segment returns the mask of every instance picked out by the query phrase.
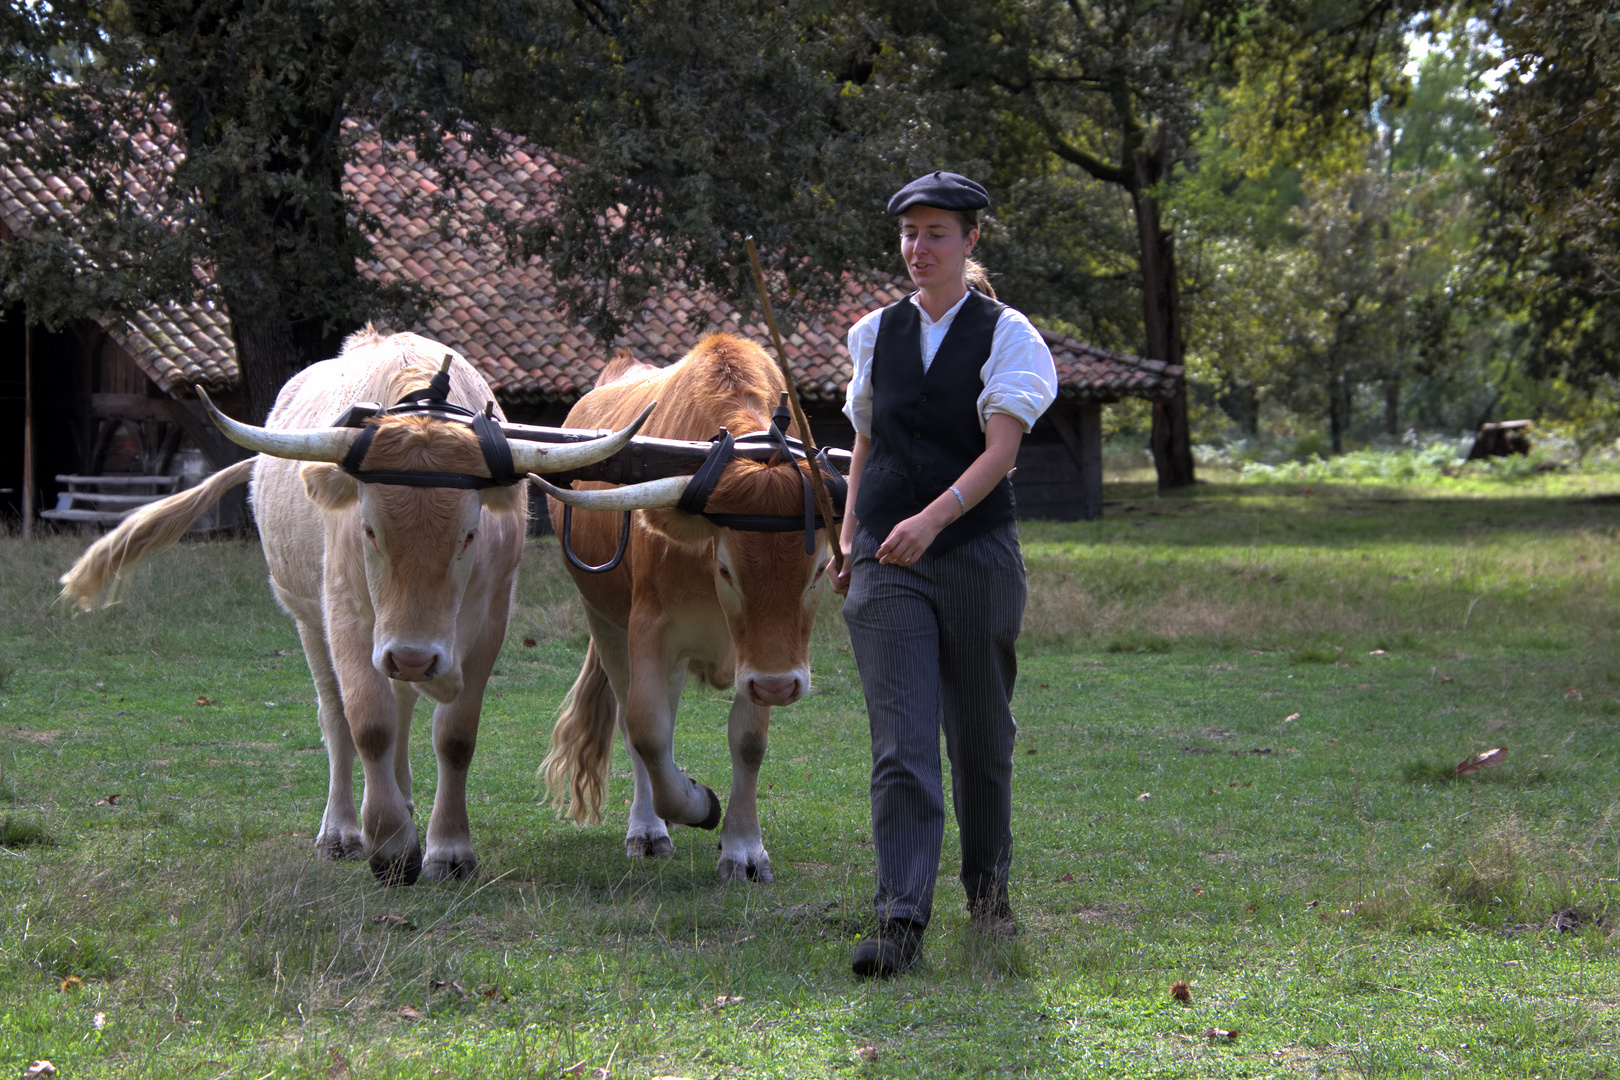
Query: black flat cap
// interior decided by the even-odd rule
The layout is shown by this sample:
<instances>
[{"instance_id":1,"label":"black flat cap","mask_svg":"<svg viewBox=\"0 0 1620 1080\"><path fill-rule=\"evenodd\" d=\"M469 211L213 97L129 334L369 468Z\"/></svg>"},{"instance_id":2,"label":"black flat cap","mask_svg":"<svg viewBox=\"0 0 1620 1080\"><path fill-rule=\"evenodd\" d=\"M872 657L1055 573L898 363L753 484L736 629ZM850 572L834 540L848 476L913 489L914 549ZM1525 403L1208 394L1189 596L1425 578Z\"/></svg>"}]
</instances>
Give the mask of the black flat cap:
<instances>
[{"instance_id":1,"label":"black flat cap","mask_svg":"<svg viewBox=\"0 0 1620 1080\"><path fill-rule=\"evenodd\" d=\"M983 186L962 174L946 171L936 171L918 178L904 186L891 197L887 207L888 214L898 216L912 206L919 204L952 211L984 209L990 205L988 193Z\"/></svg>"}]
</instances>

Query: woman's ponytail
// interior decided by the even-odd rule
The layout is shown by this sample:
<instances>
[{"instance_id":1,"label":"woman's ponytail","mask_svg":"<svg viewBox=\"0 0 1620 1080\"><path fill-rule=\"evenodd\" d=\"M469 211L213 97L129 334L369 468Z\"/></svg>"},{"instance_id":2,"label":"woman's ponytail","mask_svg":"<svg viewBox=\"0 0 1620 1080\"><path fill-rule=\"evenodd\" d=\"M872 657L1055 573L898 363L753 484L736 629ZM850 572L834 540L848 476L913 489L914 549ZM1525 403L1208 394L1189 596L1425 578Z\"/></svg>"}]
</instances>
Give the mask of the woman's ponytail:
<instances>
[{"instance_id":1,"label":"woman's ponytail","mask_svg":"<svg viewBox=\"0 0 1620 1080\"><path fill-rule=\"evenodd\" d=\"M990 281L988 273L982 265L970 257L965 264L965 276L968 287L983 294L991 299L997 299L996 293Z\"/></svg>"}]
</instances>

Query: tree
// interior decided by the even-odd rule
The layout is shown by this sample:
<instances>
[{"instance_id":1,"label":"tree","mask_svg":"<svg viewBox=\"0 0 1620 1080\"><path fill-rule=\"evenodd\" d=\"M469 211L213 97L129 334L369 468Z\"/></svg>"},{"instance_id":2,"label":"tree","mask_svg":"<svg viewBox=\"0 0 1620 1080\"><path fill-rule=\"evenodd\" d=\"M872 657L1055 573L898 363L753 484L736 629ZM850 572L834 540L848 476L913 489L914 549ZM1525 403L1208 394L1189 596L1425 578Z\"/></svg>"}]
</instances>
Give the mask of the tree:
<instances>
[{"instance_id":1,"label":"tree","mask_svg":"<svg viewBox=\"0 0 1620 1080\"><path fill-rule=\"evenodd\" d=\"M0 70L17 124L32 137L4 151L87 180L92 195L70 228L35 228L0 255L6 297L51 320L128 311L158 300L213 295L229 309L252 417L263 418L284 380L304 365L332 354L344 334L375 315L409 326L432 297L415 281L361 277L356 266L381 223L364 215L342 190L343 170L363 136L405 144L439 173L443 190L418 206L441 229L480 231L518 258L545 258L573 312L608 342L650 289L675 275L746 305L751 294L741 240L753 232L799 309L837 294L846 271L892 264L893 232L870 225L889 189L937 155L932 135L885 71L897 59L862 20L815 0L727 5L590 0L493 0L490 4L316 0L66 0L48 5L8 5L0 16ZM464 200L444 140L453 139L471 153L499 157L512 133L554 151L564 179L517 213ZM182 163L150 184L130 186L155 138Z\"/></svg>"},{"instance_id":2,"label":"tree","mask_svg":"<svg viewBox=\"0 0 1620 1080\"><path fill-rule=\"evenodd\" d=\"M1254 5L1240 0L1039 0L983 5L964 2L933 7L930 26L943 46L935 80L964 94L981 85L979 117L1009 114L1041 133L1044 151L1128 195L1136 227L1145 355L1178 364L1184 361L1185 343L1174 233L1162 206L1178 167L1188 162L1202 112L1220 87L1244 82L1269 85L1270 127L1291 132L1301 147L1331 136L1348 116L1363 113L1383 70L1374 60L1400 35L1406 0L1361 0L1348 4L1279 3ZM1153 446L1161 489L1194 482L1185 388L1174 400L1154 405Z\"/></svg>"},{"instance_id":3,"label":"tree","mask_svg":"<svg viewBox=\"0 0 1620 1080\"><path fill-rule=\"evenodd\" d=\"M1508 290L1504 302L1519 301L1533 337L1529 357L1530 373L1589 387L1620 371L1620 197L1620 0L1518 0L1494 8L1490 25L1501 41L1507 64L1493 106L1494 145L1489 159L1497 174L1489 190L1493 216L1486 234Z\"/></svg>"},{"instance_id":4,"label":"tree","mask_svg":"<svg viewBox=\"0 0 1620 1080\"><path fill-rule=\"evenodd\" d=\"M1392 439L1400 434L1402 393L1415 377L1433 378L1472 334L1461 326L1470 268L1459 255L1477 246L1476 190L1489 133L1482 121L1480 75L1496 62L1444 27L1407 86L1394 79L1361 126L1343 125L1331 139L1310 138L1313 154L1300 160L1257 137L1275 90L1246 81L1222 92L1196 142L1197 166L1176 185L1172 198L1195 257L1187 274L1196 359L1214 378L1214 400L1247 434L1255 434L1263 402L1326 416L1334 448L1341 449L1357 403L1370 389L1383 397L1382 431ZM1279 142L1297 147L1308 140L1285 132ZM1387 70L1396 70L1404 52L1383 58Z\"/></svg>"},{"instance_id":5,"label":"tree","mask_svg":"<svg viewBox=\"0 0 1620 1080\"><path fill-rule=\"evenodd\" d=\"M504 8L470 4L299 2L144 0L66 0L48 5L13 5L0 18L0 59L13 110L32 138L7 150L29 156L36 167L67 172L88 183L92 196L72 228L33 228L6 253L8 292L58 320L68 314L52 298L75 294L94 298L99 314L116 314L157 300L213 294L229 311L251 417L263 418L284 380L306 364L335 354L338 341L366 318L383 312L407 322L425 294L412 281L368 281L357 272L366 232L376 227L342 193L343 168L363 130L413 144L426 162L443 162L442 138L451 132L474 146L492 146L491 131L475 122L464 77L480 39ZM123 182L138 167L149 181L172 154L180 164L149 187ZM207 282L193 270L209 267Z\"/></svg>"}]
</instances>

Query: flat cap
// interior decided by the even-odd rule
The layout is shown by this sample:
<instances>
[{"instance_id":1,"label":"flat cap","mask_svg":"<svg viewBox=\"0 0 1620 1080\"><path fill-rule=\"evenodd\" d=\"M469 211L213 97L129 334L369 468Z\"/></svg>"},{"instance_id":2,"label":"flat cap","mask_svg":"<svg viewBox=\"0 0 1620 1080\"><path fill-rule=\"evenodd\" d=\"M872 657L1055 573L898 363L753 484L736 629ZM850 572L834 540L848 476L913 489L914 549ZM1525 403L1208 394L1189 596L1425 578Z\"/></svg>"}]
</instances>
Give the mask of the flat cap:
<instances>
[{"instance_id":1,"label":"flat cap","mask_svg":"<svg viewBox=\"0 0 1620 1080\"><path fill-rule=\"evenodd\" d=\"M990 205L988 193L983 186L962 174L946 171L935 171L911 181L892 196L887 207L888 214L898 216L913 205L924 205L952 211L984 209Z\"/></svg>"}]
</instances>

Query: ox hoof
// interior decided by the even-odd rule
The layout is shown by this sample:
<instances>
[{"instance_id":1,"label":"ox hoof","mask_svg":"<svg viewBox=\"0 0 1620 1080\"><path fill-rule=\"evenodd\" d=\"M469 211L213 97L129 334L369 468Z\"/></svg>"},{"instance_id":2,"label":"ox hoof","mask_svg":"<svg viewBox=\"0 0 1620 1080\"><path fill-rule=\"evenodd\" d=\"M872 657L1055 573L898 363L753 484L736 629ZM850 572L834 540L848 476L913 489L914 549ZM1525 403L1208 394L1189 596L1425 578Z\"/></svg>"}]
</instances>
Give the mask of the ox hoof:
<instances>
[{"instance_id":1,"label":"ox hoof","mask_svg":"<svg viewBox=\"0 0 1620 1080\"><path fill-rule=\"evenodd\" d=\"M330 861L357 860L365 858L365 847L362 833L357 830L350 834L334 832L321 834L315 841L315 847L318 858Z\"/></svg>"},{"instance_id":2,"label":"ox hoof","mask_svg":"<svg viewBox=\"0 0 1620 1080\"><path fill-rule=\"evenodd\" d=\"M443 882L453 880L467 880L475 877L478 863L476 856L468 853L460 856L438 857L428 859L422 866L422 875L428 880L434 882Z\"/></svg>"},{"instance_id":3,"label":"ox hoof","mask_svg":"<svg viewBox=\"0 0 1620 1080\"><path fill-rule=\"evenodd\" d=\"M665 859L672 858L675 850L672 842L668 836L658 836L654 837L626 837L626 857L634 859L650 858L655 859Z\"/></svg>"},{"instance_id":4,"label":"ox hoof","mask_svg":"<svg viewBox=\"0 0 1620 1080\"><path fill-rule=\"evenodd\" d=\"M718 827L722 819L722 808L720 802L712 789L705 787L704 790L708 797L709 803L709 810L707 815L701 822L695 823L695 827L707 830L712 830Z\"/></svg>"},{"instance_id":5,"label":"ox hoof","mask_svg":"<svg viewBox=\"0 0 1620 1080\"><path fill-rule=\"evenodd\" d=\"M717 875L720 881L746 881L769 885L775 881L768 860L748 863L722 859L717 868Z\"/></svg>"},{"instance_id":6,"label":"ox hoof","mask_svg":"<svg viewBox=\"0 0 1620 1080\"><path fill-rule=\"evenodd\" d=\"M409 851L391 859L375 856L370 861L371 870L379 884L385 887L409 886L415 883L422 871L423 864L420 846L413 846Z\"/></svg>"}]
</instances>

